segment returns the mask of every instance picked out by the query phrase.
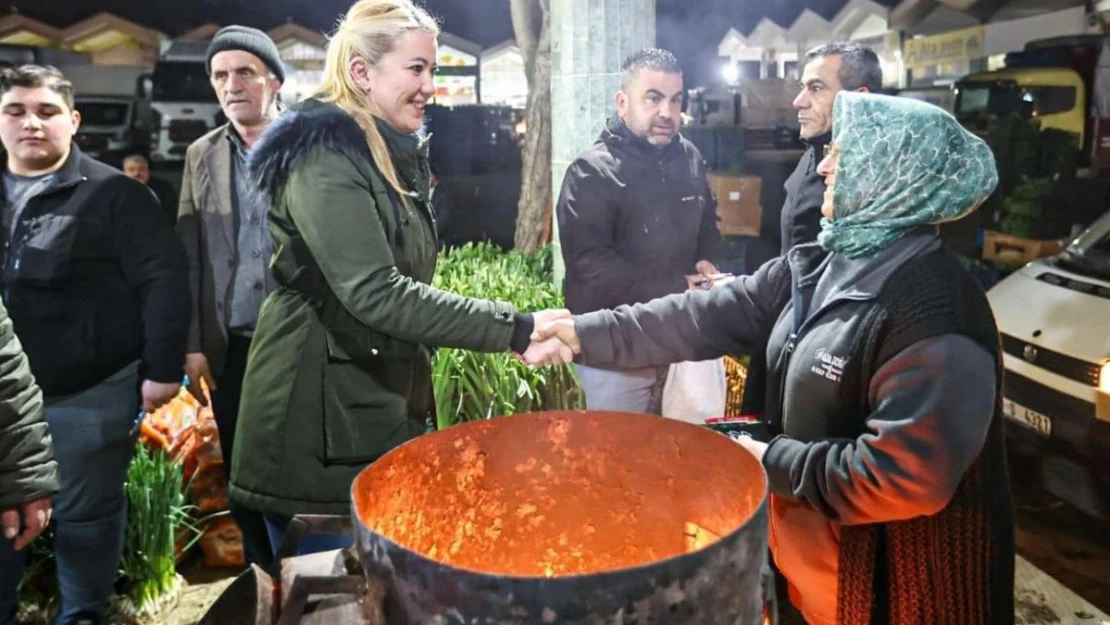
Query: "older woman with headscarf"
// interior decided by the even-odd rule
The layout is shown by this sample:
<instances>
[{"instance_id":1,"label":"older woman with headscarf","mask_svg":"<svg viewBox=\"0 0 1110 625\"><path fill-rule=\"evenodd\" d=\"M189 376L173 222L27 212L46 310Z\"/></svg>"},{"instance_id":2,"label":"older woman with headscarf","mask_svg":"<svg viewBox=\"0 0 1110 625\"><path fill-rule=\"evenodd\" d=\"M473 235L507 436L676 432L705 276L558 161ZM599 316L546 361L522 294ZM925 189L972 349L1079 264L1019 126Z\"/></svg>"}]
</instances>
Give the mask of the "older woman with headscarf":
<instances>
[{"instance_id":1,"label":"older woman with headscarf","mask_svg":"<svg viewBox=\"0 0 1110 625\"><path fill-rule=\"evenodd\" d=\"M744 445L763 460L770 486L770 544L774 560L788 581L791 600L811 625L975 625L1012 623L1014 551L1011 504L1002 433L999 337L985 294L938 238L936 224L961 218L979 206L998 184L994 160L987 146L939 108L908 99L844 92L835 101L833 142L820 167L827 183L822 231L817 243L797 246L785 256L722 288L672 296L641 305L583 315L539 328L532 338L552 341L546 362L565 360L573 352L586 364L631 367L713 358L766 345L770 372L767 390L770 443L747 440Z\"/></svg>"}]
</instances>

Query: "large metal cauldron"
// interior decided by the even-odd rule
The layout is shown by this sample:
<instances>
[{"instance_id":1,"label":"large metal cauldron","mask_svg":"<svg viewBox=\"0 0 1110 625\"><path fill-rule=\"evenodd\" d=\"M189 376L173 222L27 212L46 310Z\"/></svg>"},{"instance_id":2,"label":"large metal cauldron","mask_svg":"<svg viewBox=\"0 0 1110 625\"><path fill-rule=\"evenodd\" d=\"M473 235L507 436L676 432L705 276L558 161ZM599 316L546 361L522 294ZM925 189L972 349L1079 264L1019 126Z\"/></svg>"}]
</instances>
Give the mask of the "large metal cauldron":
<instances>
[{"instance_id":1,"label":"large metal cauldron","mask_svg":"<svg viewBox=\"0 0 1110 625\"><path fill-rule=\"evenodd\" d=\"M361 473L352 485L358 555L371 582L385 588L390 623L453 625L568 624L754 625L762 621L761 567L766 549L766 476L757 460L725 436L694 425L647 415L606 412L549 412L506 417L462 425L415 439L391 451Z\"/></svg>"}]
</instances>

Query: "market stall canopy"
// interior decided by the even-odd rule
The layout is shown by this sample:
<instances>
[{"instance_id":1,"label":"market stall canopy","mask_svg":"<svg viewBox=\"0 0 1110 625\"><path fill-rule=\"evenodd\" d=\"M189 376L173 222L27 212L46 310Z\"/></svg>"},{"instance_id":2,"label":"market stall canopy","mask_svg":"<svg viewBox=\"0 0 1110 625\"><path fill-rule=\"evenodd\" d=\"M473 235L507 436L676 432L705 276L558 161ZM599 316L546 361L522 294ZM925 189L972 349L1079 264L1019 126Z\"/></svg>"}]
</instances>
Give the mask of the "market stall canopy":
<instances>
[{"instance_id":1,"label":"market stall canopy","mask_svg":"<svg viewBox=\"0 0 1110 625\"><path fill-rule=\"evenodd\" d=\"M36 20L14 12L0 19L0 44L49 47L59 46L64 39L63 31Z\"/></svg>"}]
</instances>

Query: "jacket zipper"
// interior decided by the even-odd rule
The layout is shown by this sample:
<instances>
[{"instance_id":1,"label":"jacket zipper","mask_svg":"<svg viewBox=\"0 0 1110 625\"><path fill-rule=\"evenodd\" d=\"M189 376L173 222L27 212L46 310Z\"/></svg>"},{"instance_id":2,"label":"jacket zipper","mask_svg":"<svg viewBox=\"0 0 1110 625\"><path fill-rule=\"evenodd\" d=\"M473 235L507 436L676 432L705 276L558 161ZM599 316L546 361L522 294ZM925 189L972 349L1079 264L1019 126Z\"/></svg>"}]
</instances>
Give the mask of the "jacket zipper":
<instances>
[{"instance_id":1,"label":"jacket zipper","mask_svg":"<svg viewBox=\"0 0 1110 625\"><path fill-rule=\"evenodd\" d=\"M875 298L871 296L848 295L837 297L821 306L815 313L811 315L802 323L797 314L797 302L795 302L794 317L794 327L791 332L784 348L784 357L781 371L779 387L779 425L780 433L784 433L786 417L785 408L785 398L786 384L789 373L789 366L798 341L803 332L807 330L812 326L825 314L831 309L844 303L867 301ZM800 297L800 287L796 295Z\"/></svg>"},{"instance_id":2,"label":"jacket zipper","mask_svg":"<svg viewBox=\"0 0 1110 625\"><path fill-rule=\"evenodd\" d=\"M780 378L779 389L779 428L779 433L785 433L785 399L786 383L790 364L797 341L797 335L791 332L784 349L784 355Z\"/></svg>"}]
</instances>

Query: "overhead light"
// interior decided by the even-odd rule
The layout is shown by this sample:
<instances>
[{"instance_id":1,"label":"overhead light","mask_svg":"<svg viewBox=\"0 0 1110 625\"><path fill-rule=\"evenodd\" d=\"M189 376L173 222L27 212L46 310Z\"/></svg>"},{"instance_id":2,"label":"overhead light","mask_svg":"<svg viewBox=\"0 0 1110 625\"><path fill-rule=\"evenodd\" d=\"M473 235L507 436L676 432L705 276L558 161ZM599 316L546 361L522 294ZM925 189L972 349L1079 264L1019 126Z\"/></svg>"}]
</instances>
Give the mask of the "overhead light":
<instances>
[{"instance_id":1,"label":"overhead light","mask_svg":"<svg viewBox=\"0 0 1110 625\"><path fill-rule=\"evenodd\" d=\"M736 84L739 80L740 75L739 68L736 64L730 62L722 66L721 71L721 75L726 83L732 85Z\"/></svg>"}]
</instances>

